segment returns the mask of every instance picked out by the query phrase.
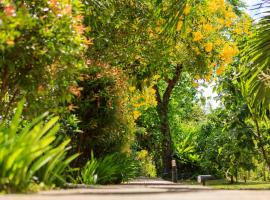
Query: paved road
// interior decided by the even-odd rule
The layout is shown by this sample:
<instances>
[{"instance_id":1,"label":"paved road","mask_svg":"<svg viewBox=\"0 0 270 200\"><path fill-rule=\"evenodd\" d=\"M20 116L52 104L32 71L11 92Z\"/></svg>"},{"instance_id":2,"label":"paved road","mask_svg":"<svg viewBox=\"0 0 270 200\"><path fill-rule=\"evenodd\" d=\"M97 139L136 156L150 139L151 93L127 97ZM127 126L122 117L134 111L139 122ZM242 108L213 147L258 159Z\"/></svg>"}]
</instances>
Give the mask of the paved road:
<instances>
[{"instance_id":1,"label":"paved road","mask_svg":"<svg viewBox=\"0 0 270 200\"><path fill-rule=\"evenodd\" d=\"M195 186L176 184L172 184L169 182L160 181L150 182L144 182L140 181L138 182L134 182L131 184L124 185L102 186L97 186L93 187L64 190L41 192L37 194L19 195L20 194L12 195L4 195L0 196L0 200L270 200L270 190L240 190L236 191L228 190L213 190L209 188L200 186Z\"/></svg>"}]
</instances>

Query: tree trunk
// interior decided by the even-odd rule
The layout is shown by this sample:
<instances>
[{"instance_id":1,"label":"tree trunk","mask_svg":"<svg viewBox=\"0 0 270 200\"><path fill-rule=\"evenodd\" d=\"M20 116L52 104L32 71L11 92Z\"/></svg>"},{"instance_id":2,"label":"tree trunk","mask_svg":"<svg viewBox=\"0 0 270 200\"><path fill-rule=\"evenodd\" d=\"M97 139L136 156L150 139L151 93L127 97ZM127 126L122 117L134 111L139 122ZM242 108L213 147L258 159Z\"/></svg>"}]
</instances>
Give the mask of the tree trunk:
<instances>
[{"instance_id":1,"label":"tree trunk","mask_svg":"<svg viewBox=\"0 0 270 200\"><path fill-rule=\"evenodd\" d=\"M7 90L8 80L8 67L6 66L4 66L1 72L2 75L1 80L2 83L1 84L0 95L1 101L4 96Z\"/></svg>"},{"instance_id":2,"label":"tree trunk","mask_svg":"<svg viewBox=\"0 0 270 200\"><path fill-rule=\"evenodd\" d=\"M230 181L231 184L235 183L234 182L233 175L230 175L231 180Z\"/></svg>"},{"instance_id":3,"label":"tree trunk","mask_svg":"<svg viewBox=\"0 0 270 200\"><path fill-rule=\"evenodd\" d=\"M182 70L183 66L181 65L177 65L175 70L175 74L173 78L173 79L167 81L167 87L164 93L162 99L157 85L153 86L156 92L157 110L159 116L160 122L160 130L162 134L162 156L163 177L166 178L170 178L171 176L171 162L173 154L173 148L171 135L169 121L168 115L169 101L173 90L180 77Z\"/></svg>"},{"instance_id":4,"label":"tree trunk","mask_svg":"<svg viewBox=\"0 0 270 200\"><path fill-rule=\"evenodd\" d=\"M265 182L266 180L266 172L264 171L266 171L264 166L263 169L263 177Z\"/></svg>"},{"instance_id":5,"label":"tree trunk","mask_svg":"<svg viewBox=\"0 0 270 200\"><path fill-rule=\"evenodd\" d=\"M171 163L173 151L171 135L169 124L168 115L168 105L163 105L166 109L162 110L159 115L160 121L160 129L162 133L163 137L162 138L162 156L163 172L163 176L169 178L170 178L171 173Z\"/></svg>"},{"instance_id":6,"label":"tree trunk","mask_svg":"<svg viewBox=\"0 0 270 200\"><path fill-rule=\"evenodd\" d=\"M238 181L238 169L236 167L235 178L237 184ZM237 167L238 167L238 166L237 165Z\"/></svg>"}]
</instances>

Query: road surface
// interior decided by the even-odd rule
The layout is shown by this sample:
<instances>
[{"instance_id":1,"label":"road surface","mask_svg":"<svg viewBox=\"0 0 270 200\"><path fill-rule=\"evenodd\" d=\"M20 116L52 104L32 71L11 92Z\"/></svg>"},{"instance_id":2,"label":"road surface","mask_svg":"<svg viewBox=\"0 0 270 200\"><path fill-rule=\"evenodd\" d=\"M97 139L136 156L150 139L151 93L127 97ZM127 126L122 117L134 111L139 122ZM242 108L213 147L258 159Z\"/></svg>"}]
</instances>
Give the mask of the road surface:
<instances>
[{"instance_id":1,"label":"road surface","mask_svg":"<svg viewBox=\"0 0 270 200\"><path fill-rule=\"evenodd\" d=\"M100 186L91 186L91 187L63 190L43 191L36 194L22 194L0 195L0 200L270 200L270 190L216 190L201 186L191 185L173 184L169 182L161 181L148 182L138 181L131 184L122 185Z\"/></svg>"}]
</instances>

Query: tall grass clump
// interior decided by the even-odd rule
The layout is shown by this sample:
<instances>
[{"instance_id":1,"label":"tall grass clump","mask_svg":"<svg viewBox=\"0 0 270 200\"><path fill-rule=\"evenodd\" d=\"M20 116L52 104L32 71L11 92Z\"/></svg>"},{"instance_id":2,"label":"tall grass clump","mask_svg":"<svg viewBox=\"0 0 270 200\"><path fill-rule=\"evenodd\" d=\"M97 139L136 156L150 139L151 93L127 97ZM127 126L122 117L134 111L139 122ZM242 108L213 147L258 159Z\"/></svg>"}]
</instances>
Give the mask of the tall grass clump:
<instances>
[{"instance_id":1,"label":"tall grass clump","mask_svg":"<svg viewBox=\"0 0 270 200\"><path fill-rule=\"evenodd\" d=\"M46 113L34 119L26 125L22 126L22 113L24 102L23 100L19 103L13 118L9 121L2 121L0 124L0 190L5 190L9 192L20 192L27 191L32 183L43 183L49 186L61 184L65 183L64 172L69 164L77 155L66 158L68 148L69 140L61 140L57 135L60 126L57 122L59 117L50 117L50 119L44 120L48 113Z\"/></svg>"}]
</instances>

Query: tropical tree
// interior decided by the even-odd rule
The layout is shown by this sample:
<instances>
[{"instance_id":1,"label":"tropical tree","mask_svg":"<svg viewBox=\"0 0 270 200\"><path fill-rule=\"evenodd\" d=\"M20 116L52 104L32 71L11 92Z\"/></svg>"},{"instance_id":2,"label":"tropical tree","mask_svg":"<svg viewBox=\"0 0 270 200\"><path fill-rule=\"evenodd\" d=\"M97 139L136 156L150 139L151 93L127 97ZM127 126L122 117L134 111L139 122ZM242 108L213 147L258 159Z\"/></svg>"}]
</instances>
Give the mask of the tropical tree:
<instances>
[{"instance_id":1,"label":"tropical tree","mask_svg":"<svg viewBox=\"0 0 270 200\"><path fill-rule=\"evenodd\" d=\"M183 161L180 168L183 169L183 165L192 156L191 152L185 151L192 146L194 142L188 143L195 138L192 136L200 126L199 125L200 121L203 121L203 112L198 104L199 100L196 95L196 89L193 85L193 77L187 73L183 73L181 76L181 83L179 80L172 93L169 104L168 111L169 124L170 126L172 140L173 154L172 156L180 161ZM152 154L159 174L163 174L162 163L163 139L163 134L160 129L160 119L156 108L156 104L153 104L152 106L146 109L139 109L140 115L136 121L137 122L136 141L134 147L139 150L145 149ZM162 90L167 87L167 83L165 81L159 80L158 87Z\"/></svg>"},{"instance_id":2,"label":"tropical tree","mask_svg":"<svg viewBox=\"0 0 270 200\"><path fill-rule=\"evenodd\" d=\"M194 1L189 1L184 4L177 10L174 9L175 2L173 1L160 4L161 9L164 13L161 12L161 19L166 22L164 26L164 34L158 34L159 39L156 43L156 47L166 47L155 53L160 55L159 63L155 62L151 62L155 66L161 66L161 68L156 68L156 73L160 75L160 80L165 81L167 86L162 90L157 83L154 87L156 91L157 111L159 115L160 123L160 129L163 134L163 160L164 174L169 174L170 168L170 161L172 157L173 150L168 115L168 109L171 96L174 88L177 84L183 72L188 72L193 75L194 79L201 79L209 82L213 74L220 75L238 52L236 45L228 35L234 30L236 24L240 18L234 13L233 8L230 4L224 1L209 1L200 2ZM168 18L167 9L170 13L171 17Z\"/></svg>"},{"instance_id":3,"label":"tropical tree","mask_svg":"<svg viewBox=\"0 0 270 200\"><path fill-rule=\"evenodd\" d=\"M198 134L197 141L197 150L200 157L200 165L202 169L203 173L210 173L215 175L218 177L225 177L230 178L231 182L234 182L234 176L237 180L238 175L241 170L251 170L255 168L253 160L257 153L256 149L255 151L251 130L238 121L232 120L232 117L227 113L227 109L220 108L215 111L208 116L207 122L203 125L201 130Z\"/></svg>"},{"instance_id":4,"label":"tropical tree","mask_svg":"<svg viewBox=\"0 0 270 200\"><path fill-rule=\"evenodd\" d=\"M238 75L231 72L236 72L239 70L237 67L233 67L227 71L225 75L220 80L220 86L219 90L221 99L228 115L228 119L226 123L226 127L229 130L237 130L236 135L241 133L248 138L252 138L253 142L251 143L247 143L246 147L252 148L256 148L258 152L260 152L266 164L270 170L269 159L269 151L268 126L268 121L267 117L260 112L260 110L253 106L250 96L247 96L244 84L245 84Z\"/></svg>"}]
</instances>

